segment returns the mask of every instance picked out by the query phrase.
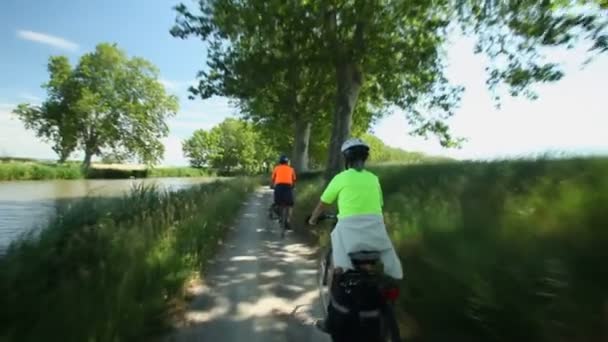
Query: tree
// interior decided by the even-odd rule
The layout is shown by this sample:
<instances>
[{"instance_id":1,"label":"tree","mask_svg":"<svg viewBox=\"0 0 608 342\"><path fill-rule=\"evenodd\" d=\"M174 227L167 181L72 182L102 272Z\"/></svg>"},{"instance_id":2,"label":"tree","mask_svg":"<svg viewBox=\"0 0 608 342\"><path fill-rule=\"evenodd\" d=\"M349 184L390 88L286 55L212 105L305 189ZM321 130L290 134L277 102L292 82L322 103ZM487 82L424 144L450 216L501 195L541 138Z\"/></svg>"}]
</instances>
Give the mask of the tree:
<instances>
[{"instance_id":1,"label":"tree","mask_svg":"<svg viewBox=\"0 0 608 342\"><path fill-rule=\"evenodd\" d=\"M215 95L227 96L238 100L243 116L259 125L293 132L293 139L280 138L284 142L289 140L293 147L292 159L297 170L303 171L307 170L309 143L312 125L317 116L324 114L323 109L329 105L332 79L327 69L309 67L313 57L309 52L310 38L305 28L310 26L312 18L307 18L301 6L293 6L288 2L276 2L269 4L262 1L253 1L240 4L229 4L225 7L217 3L213 18L201 18L200 25L193 26L186 20L178 22L171 32L174 36L184 38L194 34L210 42L208 50L208 71L199 72L201 79L198 87L191 89L194 94L205 98ZM184 5L178 5L177 11L188 18L189 14ZM205 13L213 4L203 1L200 10ZM221 43L226 39L230 41L229 45Z\"/></svg>"},{"instance_id":2,"label":"tree","mask_svg":"<svg viewBox=\"0 0 608 342\"><path fill-rule=\"evenodd\" d=\"M66 57L51 57L49 64L50 81L44 85L49 94L47 99L40 107L21 103L14 111L27 128L34 130L38 136L53 143L53 148L63 162L77 147L85 151L83 165L88 168L93 157L107 153L124 156L125 159L135 157L143 162L151 164L158 162L162 157L164 149L160 139L168 134L168 128L164 120L178 111L177 97L167 95L163 86L158 80L159 72L150 62L138 57L128 58L126 54L115 45L103 43L97 46L94 52L83 55L78 64L72 69Z\"/></svg>"},{"instance_id":3,"label":"tree","mask_svg":"<svg viewBox=\"0 0 608 342\"><path fill-rule=\"evenodd\" d=\"M253 125L242 120L229 118L208 131L202 130L195 131L193 136L183 142L183 151L190 160L191 165L195 167L210 167L225 173L230 173L236 170L240 170L249 173L261 171L263 163L276 159L276 154L264 141Z\"/></svg>"},{"instance_id":4,"label":"tree","mask_svg":"<svg viewBox=\"0 0 608 342\"><path fill-rule=\"evenodd\" d=\"M278 150L273 147L271 140L271 136L263 134L259 129L260 128L253 125L251 126L255 133L255 147L254 145L255 153L255 161L254 166L251 170L260 173L269 173L271 166L275 164L279 153Z\"/></svg>"},{"instance_id":5,"label":"tree","mask_svg":"<svg viewBox=\"0 0 608 342\"><path fill-rule=\"evenodd\" d=\"M274 146L276 150L287 152L291 151L293 166L299 172L304 172L308 170L311 137L318 136L318 132L313 132L313 128L327 117L328 111L331 105L329 96L323 94L323 90L330 92L332 88L320 77L316 78L306 73L311 71L302 70L298 77L300 89L278 81L269 83L264 89L260 87L254 96L240 101L240 110L244 118L253 122ZM316 85L311 85L312 79L317 79ZM294 68L293 64L287 68Z\"/></svg>"},{"instance_id":6,"label":"tree","mask_svg":"<svg viewBox=\"0 0 608 342\"><path fill-rule=\"evenodd\" d=\"M238 6L219 6L214 16L207 21L207 25L196 26L187 21L179 21L171 31L174 36L184 38L190 35L196 35L210 42L208 52L208 70L198 73L201 78L199 86L190 90L195 94L205 98L215 95L228 96L237 99L243 117L253 122L265 132L271 132L273 139L269 139L278 150L285 151L294 150L291 154L294 167L300 172L308 169L311 134L317 135L316 143L325 140L325 127L330 115L334 97L332 67L314 62L316 55L310 53L312 40L305 28L314 24L314 19L306 16L306 9L288 2L278 2L271 5L258 1L251 1ZM179 5L176 10L187 17L188 13L185 6ZM221 44L224 37L229 37L230 45ZM367 117L380 112L370 111L365 113ZM323 139L319 139L319 130L323 131ZM370 120L359 120L363 125ZM262 20L258 18L272 18L272 20Z\"/></svg>"},{"instance_id":7,"label":"tree","mask_svg":"<svg viewBox=\"0 0 608 342\"><path fill-rule=\"evenodd\" d=\"M513 96L525 91L534 82L557 81L561 76L555 65L543 62L539 55L539 47L569 44L576 38L576 28L586 29L597 44L606 38L600 15L575 14L576 2L561 2L560 7L551 1L419 1L413 2L396 0L376 1L357 0L353 1L316 1L313 6L313 15L324 20L321 26L322 47L336 68L337 97L328 165L329 176L338 171L339 146L349 134L352 117L361 88L369 83L386 102L400 107L406 111L409 121L415 128L414 133L420 135L437 134L443 147L459 143L450 134L445 120L453 114L453 109L459 100L460 88L449 85L444 75L444 59L442 49L447 40L452 25L459 24L465 33L479 34L479 52L484 51L496 61L489 69L489 83L492 88L501 83L509 85Z\"/></svg>"},{"instance_id":8,"label":"tree","mask_svg":"<svg viewBox=\"0 0 608 342\"><path fill-rule=\"evenodd\" d=\"M68 115L69 111L67 104L66 97L69 96L68 80L72 69L67 57L63 56L50 57L48 65L48 69L50 76L50 81L42 86L47 89L48 95L48 99L40 106L34 106L26 104L20 104L14 111L21 119L24 123L26 128L34 130L36 135L46 141L52 143L52 149L56 152L59 157L59 162L62 164L77 147L76 128L73 118Z\"/></svg>"},{"instance_id":9,"label":"tree","mask_svg":"<svg viewBox=\"0 0 608 342\"><path fill-rule=\"evenodd\" d=\"M217 153L216 148L218 146L218 142L212 140L211 133L204 130L201 129L194 131L193 135L182 143L182 149L184 154L189 160L191 166L197 168L202 168L208 166Z\"/></svg>"},{"instance_id":10,"label":"tree","mask_svg":"<svg viewBox=\"0 0 608 342\"><path fill-rule=\"evenodd\" d=\"M178 6L177 34L196 34L210 41L210 54L220 60L234 52L235 46L250 41L264 41L265 36L275 37L277 33L258 29L265 21L278 32L285 28L277 23L297 22L295 41L306 41L306 51L301 51L312 69L331 70L335 83L335 101L327 167L329 177L338 171L340 164L340 145L352 133L353 115L361 104L361 95L367 91L367 99L373 103L384 105L396 105L404 109L414 134L425 135L432 133L438 136L443 146L456 146L460 140L451 136L445 120L452 115L462 89L449 84L444 74L445 64L443 49L453 28L459 26L465 34L476 34L479 38L476 52L485 52L494 62L488 67L488 84L493 91L503 84L509 87L511 95L535 96L529 87L534 83L556 81L563 77L558 65L542 61L542 47L571 46L580 36L592 40L594 50L604 52L608 49L607 18L602 14L608 7L605 1L569 1L529 0L507 1L453 1L351 0L337 1L333 0L279 1L252 0L236 2L228 0L199 0L200 13L193 14L183 5ZM202 73L201 85L220 68L226 74L236 73L234 65L227 63L211 69L211 74ZM290 53L286 46L272 45L273 53L281 55ZM237 88L242 80L236 79L230 86ZM279 63L276 68L285 68Z\"/></svg>"}]
</instances>

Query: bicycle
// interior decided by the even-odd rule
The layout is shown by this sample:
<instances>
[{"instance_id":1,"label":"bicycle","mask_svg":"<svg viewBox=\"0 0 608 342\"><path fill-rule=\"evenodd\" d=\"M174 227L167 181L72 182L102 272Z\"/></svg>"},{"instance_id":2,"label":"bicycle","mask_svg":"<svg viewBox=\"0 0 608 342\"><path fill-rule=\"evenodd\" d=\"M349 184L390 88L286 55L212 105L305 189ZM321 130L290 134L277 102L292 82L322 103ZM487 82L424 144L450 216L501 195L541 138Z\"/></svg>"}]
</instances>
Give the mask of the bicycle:
<instances>
[{"instance_id":1,"label":"bicycle","mask_svg":"<svg viewBox=\"0 0 608 342\"><path fill-rule=\"evenodd\" d=\"M332 264L332 251L330 244L321 255L318 273L318 281L319 293L325 321L329 315L330 308L338 314L358 315L358 319L353 319L340 331L331 331L331 326L329 332L334 342L349 341L369 341L396 342L400 341L400 334L393 307L399 295L399 289L396 284L381 272L376 271L380 263L380 253L376 251L361 251L348 254L355 268L337 276L333 279L334 274ZM376 307L356 308L350 308L339 301L349 301L347 295L356 293L366 297L376 298ZM365 329L355 329L357 321L361 327L362 318L374 318L378 318L378 324L367 325L367 330L377 330L360 332ZM325 214L319 217L319 221L328 220L333 221L333 229L337 223L337 215ZM340 296L336 294L340 291L348 294ZM354 302L360 302L360 298L355 298Z\"/></svg>"},{"instance_id":2,"label":"bicycle","mask_svg":"<svg viewBox=\"0 0 608 342\"><path fill-rule=\"evenodd\" d=\"M281 238L284 238L287 230L288 230L288 220L289 206L285 205L277 205L273 203L269 209L269 218L272 220L277 220L281 233Z\"/></svg>"}]
</instances>

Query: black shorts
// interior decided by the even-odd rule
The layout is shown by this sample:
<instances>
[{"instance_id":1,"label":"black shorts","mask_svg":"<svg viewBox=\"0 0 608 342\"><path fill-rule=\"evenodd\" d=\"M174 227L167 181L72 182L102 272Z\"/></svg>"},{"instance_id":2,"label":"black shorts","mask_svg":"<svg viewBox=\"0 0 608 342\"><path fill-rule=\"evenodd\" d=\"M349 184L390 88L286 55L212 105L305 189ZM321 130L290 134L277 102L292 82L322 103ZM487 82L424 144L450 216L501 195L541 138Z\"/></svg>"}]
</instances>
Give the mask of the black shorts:
<instances>
[{"instance_id":1,"label":"black shorts","mask_svg":"<svg viewBox=\"0 0 608 342\"><path fill-rule=\"evenodd\" d=\"M276 184L274 190L274 203L279 205L294 206L293 186L286 184Z\"/></svg>"}]
</instances>

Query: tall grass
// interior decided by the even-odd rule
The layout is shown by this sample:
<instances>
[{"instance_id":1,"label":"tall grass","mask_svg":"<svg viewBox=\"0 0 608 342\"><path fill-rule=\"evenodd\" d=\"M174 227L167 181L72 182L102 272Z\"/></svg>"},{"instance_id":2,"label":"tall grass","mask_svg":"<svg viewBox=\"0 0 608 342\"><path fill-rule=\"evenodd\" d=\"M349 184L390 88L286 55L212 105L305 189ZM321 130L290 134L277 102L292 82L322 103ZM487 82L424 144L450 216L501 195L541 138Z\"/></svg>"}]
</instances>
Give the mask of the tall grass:
<instances>
[{"instance_id":1,"label":"tall grass","mask_svg":"<svg viewBox=\"0 0 608 342\"><path fill-rule=\"evenodd\" d=\"M182 296L182 287L186 279L201 269L203 264L214 252L218 241L237 213L243 198L256 184L255 180L240 180L208 184L177 192L162 192L153 188L136 188L130 194L120 198L90 198L63 209L54 222L38 236L14 244L0 260L0 341L127 341L146 340L148 336L165 327L166 312L171 300Z\"/></svg>"},{"instance_id":2,"label":"tall grass","mask_svg":"<svg viewBox=\"0 0 608 342\"><path fill-rule=\"evenodd\" d=\"M0 162L0 181L7 180L31 180L54 179L79 179L85 176L79 164L73 163L60 164L28 162L16 162L10 161L8 162Z\"/></svg>"},{"instance_id":3,"label":"tall grass","mask_svg":"<svg viewBox=\"0 0 608 342\"><path fill-rule=\"evenodd\" d=\"M404 292L399 307L404 320L403 330L415 341L606 341L608 337L608 179L608 159L586 159L450 163L445 164L385 167L374 169L382 181L385 196L387 225L403 263L406 277L402 285ZM318 197L322 183L318 181L300 187L298 202L306 212Z\"/></svg>"}]
</instances>

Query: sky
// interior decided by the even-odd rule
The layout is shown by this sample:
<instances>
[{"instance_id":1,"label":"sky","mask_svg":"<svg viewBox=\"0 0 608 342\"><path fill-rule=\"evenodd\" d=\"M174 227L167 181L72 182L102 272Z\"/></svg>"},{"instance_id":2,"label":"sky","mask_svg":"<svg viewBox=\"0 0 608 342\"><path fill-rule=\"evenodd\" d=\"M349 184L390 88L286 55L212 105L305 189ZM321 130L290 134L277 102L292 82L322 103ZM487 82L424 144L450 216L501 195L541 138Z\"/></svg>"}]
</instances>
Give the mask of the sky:
<instances>
[{"instance_id":1,"label":"sky","mask_svg":"<svg viewBox=\"0 0 608 342\"><path fill-rule=\"evenodd\" d=\"M166 150L163 165L183 165L187 163L181 152L181 142L199 128L206 129L237 113L226 98L187 100L187 87L194 83L196 73L205 63L205 47L198 39L181 40L172 37L168 32L176 17L171 8L179 1L163 0L106 0L102 1L68 0L1 0L0 5L0 120L0 155L51 159L56 157L49 146L38 139L10 113L19 102L40 103L46 96L41 86L49 77L45 66L50 55L64 54L75 64L82 54L91 51L100 42L116 43L130 55L144 57L156 65L161 70L161 81L169 91L180 98L180 111L169 121L170 135L163 140ZM565 64L566 77L557 83L536 86L539 100L504 97L499 111L485 85L485 57L473 54L473 41L469 38L455 36L447 50L449 65L447 69L449 80L466 88L460 105L449 122L454 134L467 139L461 149L443 149L434 138L411 137L403 112L396 109L372 128L373 132L389 145L409 150L462 159L490 159L539 155L545 153L608 154L608 111L606 106L608 66L608 56L599 56L583 69L582 65L586 57L584 50L551 51L550 58Z\"/></svg>"}]
</instances>

